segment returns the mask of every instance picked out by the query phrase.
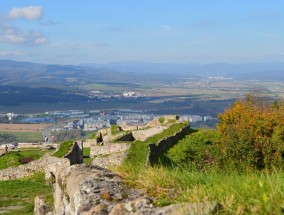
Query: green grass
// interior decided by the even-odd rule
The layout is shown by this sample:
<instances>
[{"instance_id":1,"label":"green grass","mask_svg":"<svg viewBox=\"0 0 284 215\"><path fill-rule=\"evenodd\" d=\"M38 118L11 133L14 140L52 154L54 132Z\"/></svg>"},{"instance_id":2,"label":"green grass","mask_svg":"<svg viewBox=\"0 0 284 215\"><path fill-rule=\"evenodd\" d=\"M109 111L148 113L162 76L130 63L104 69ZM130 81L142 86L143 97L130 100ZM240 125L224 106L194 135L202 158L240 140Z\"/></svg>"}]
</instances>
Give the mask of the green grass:
<instances>
[{"instance_id":1,"label":"green grass","mask_svg":"<svg viewBox=\"0 0 284 215\"><path fill-rule=\"evenodd\" d=\"M71 140L69 141L65 141L60 144L59 149L52 155L59 158L61 158L66 154L68 153L71 148L73 144L73 141Z\"/></svg>"},{"instance_id":2,"label":"green grass","mask_svg":"<svg viewBox=\"0 0 284 215\"><path fill-rule=\"evenodd\" d=\"M229 168L221 169L216 167L199 171L195 168L189 165L178 165L184 161L181 154L179 155L175 153L191 153L191 151L185 151L186 147L184 145L188 144L190 150L201 150L209 144L211 137L215 137L214 131L202 130L187 136L176 145L168 156L176 161L175 165L169 166L157 165L153 167L145 168L145 160L148 153L148 148L147 146L149 142L156 143L159 139L170 135L174 132L173 129L169 129L164 132L148 139L144 142L135 142L130 149L129 157L125 161L122 166L115 169L122 175L126 183L144 191L155 198L155 204L160 206L169 204L185 202L196 203L208 203L217 202L222 205L222 210L217 214L283 214L284 208L284 174L283 170L261 171L254 170L254 171L245 170L241 173Z\"/></svg>"},{"instance_id":3,"label":"green grass","mask_svg":"<svg viewBox=\"0 0 284 215\"><path fill-rule=\"evenodd\" d=\"M156 144L161 140L166 137L171 136L182 128L189 124L186 123L179 123L171 125L168 129L167 129L160 133L148 138L145 142L139 141L134 141L131 145L128 156L123 164L121 168L128 172L129 171L139 172L140 170L145 168L146 166L146 159L148 155L149 151L148 147L149 143L153 143Z\"/></svg>"},{"instance_id":4,"label":"green grass","mask_svg":"<svg viewBox=\"0 0 284 215\"><path fill-rule=\"evenodd\" d=\"M114 135L119 133L119 127L116 125L111 125L111 134Z\"/></svg>"},{"instance_id":5,"label":"green grass","mask_svg":"<svg viewBox=\"0 0 284 215\"><path fill-rule=\"evenodd\" d=\"M176 122L176 120L174 119L168 119L167 122L167 124L171 124Z\"/></svg>"},{"instance_id":6,"label":"green grass","mask_svg":"<svg viewBox=\"0 0 284 215\"><path fill-rule=\"evenodd\" d=\"M92 132L88 138L89 139L96 139L97 137L97 132L94 132L93 134Z\"/></svg>"},{"instance_id":7,"label":"green grass","mask_svg":"<svg viewBox=\"0 0 284 215\"><path fill-rule=\"evenodd\" d=\"M6 154L2 155L0 158L0 169L3 169L14 166L19 166L21 163L19 161L20 158L27 157L33 157L35 161L37 159L38 159L48 152L47 150L35 149L23 149L20 151L10 151Z\"/></svg>"},{"instance_id":8,"label":"green grass","mask_svg":"<svg viewBox=\"0 0 284 215\"><path fill-rule=\"evenodd\" d=\"M153 196L157 198L156 204L160 205L183 202L208 203L216 201L222 205L223 209L219 214L280 214L284 209L284 185L283 181L284 173L279 171L274 171L270 173L252 172L244 174L240 174L233 172L226 173L218 172L213 170L205 173L179 168L154 167L143 170L132 175L125 175L126 181L131 182L135 179L134 183L136 187L143 189Z\"/></svg>"},{"instance_id":9,"label":"green grass","mask_svg":"<svg viewBox=\"0 0 284 215\"><path fill-rule=\"evenodd\" d=\"M0 134L7 134L12 135L16 137L16 141L19 142L42 142L44 141L43 138L42 134L38 132L9 132L0 131Z\"/></svg>"},{"instance_id":10,"label":"green grass","mask_svg":"<svg viewBox=\"0 0 284 215\"><path fill-rule=\"evenodd\" d=\"M52 206L53 202L53 195L51 186L45 184L44 173L37 173L25 179L4 181L0 181L0 212L2 207L13 206L22 206L22 208L18 210L14 210L7 213L2 213L5 215L28 215L33 214L34 204L34 198L39 195L44 196L47 203Z\"/></svg>"},{"instance_id":11,"label":"green grass","mask_svg":"<svg viewBox=\"0 0 284 215\"><path fill-rule=\"evenodd\" d=\"M162 124L165 122L165 118L163 117L161 117L157 120Z\"/></svg>"},{"instance_id":12,"label":"green grass","mask_svg":"<svg viewBox=\"0 0 284 215\"><path fill-rule=\"evenodd\" d=\"M83 158L83 162L88 165L91 165L93 160L94 160L94 158L90 158L90 151L90 147L84 147L83 150L83 156L89 156L88 158Z\"/></svg>"}]
</instances>

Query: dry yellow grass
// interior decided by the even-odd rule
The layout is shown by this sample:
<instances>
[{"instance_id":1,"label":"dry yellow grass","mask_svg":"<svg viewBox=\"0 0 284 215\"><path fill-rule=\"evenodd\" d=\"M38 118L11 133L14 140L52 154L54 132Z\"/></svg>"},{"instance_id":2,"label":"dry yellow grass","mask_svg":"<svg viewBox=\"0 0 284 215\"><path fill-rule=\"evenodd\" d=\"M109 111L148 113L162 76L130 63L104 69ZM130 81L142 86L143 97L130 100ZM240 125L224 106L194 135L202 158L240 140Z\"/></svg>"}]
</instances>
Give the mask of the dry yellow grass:
<instances>
[{"instance_id":1,"label":"dry yellow grass","mask_svg":"<svg viewBox=\"0 0 284 215\"><path fill-rule=\"evenodd\" d=\"M0 131L4 131L21 132L36 132L41 131L45 129L51 125L52 124L0 124Z\"/></svg>"}]
</instances>

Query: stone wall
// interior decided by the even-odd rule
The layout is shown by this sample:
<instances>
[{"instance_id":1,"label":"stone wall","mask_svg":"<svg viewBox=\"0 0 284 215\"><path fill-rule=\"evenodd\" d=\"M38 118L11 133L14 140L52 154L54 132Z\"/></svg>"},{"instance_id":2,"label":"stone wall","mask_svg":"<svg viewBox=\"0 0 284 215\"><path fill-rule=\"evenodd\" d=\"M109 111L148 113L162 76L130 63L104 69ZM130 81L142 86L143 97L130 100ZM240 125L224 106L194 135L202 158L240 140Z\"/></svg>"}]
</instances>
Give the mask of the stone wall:
<instances>
[{"instance_id":1,"label":"stone wall","mask_svg":"<svg viewBox=\"0 0 284 215\"><path fill-rule=\"evenodd\" d=\"M17 167L11 167L4 169L0 170L0 180L10 180L17 179L29 176L37 172L44 171L49 173L47 174L46 175L46 179L50 178L50 172L55 171L56 168L57 170L59 166L70 166L69 160L65 159L61 159L51 156L47 155L45 156L44 156L38 160L33 161L27 164L21 165Z\"/></svg>"},{"instance_id":2,"label":"stone wall","mask_svg":"<svg viewBox=\"0 0 284 215\"><path fill-rule=\"evenodd\" d=\"M166 126L159 126L153 127L146 129L141 129L133 131L132 132L133 135L136 140L144 141L148 138L155 135L160 133L169 127L168 125Z\"/></svg>"},{"instance_id":3,"label":"stone wall","mask_svg":"<svg viewBox=\"0 0 284 215\"><path fill-rule=\"evenodd\" d=\"M180 140L186 135L190 133L191 129L189 124L188 126L186 126L179 131L174 134L173 136L169 136L161 140L156 144L149 144L149 153L147 161L147 165L153 165L154 160L157 155L168 150L172 147Z\"/></svg>"},{"instance_id":4,"label":"stone wall","mask_svg":"<svg viewBox=\"0 0 284 215\"><path fill-rule=\"evenodd\" d=\"M214 214L220 212L221 206L217 203L189 203L177 204L164 207L155 207L151 198L147 196L140 190L136 190L125 185L119 175L105 169L97 167L88 167L83 164L78 165L74 165L57 172L56 180L53 186L54 188L54 203L53 214L60 215L78 215L96 214L105 215L107 214L112 215L134 215L132 214L141 215L176 215L187 214L191 215L198 214ZM49 210L40 199L36 198L35 210L35 214L42 214L39 210L49 212Z\"/></svg>"},{"instance_id":5,"label":"stone wall","mask_svg":"<svg viewBox=\"0 0 284 215\"><path fill-rule=\"evenodd\" d=\"M68 158L70 162L70 165L78 164L83 163L83 155L82 144L81 146L81 147L80 147L77 142L74 142L72 147L68 153L64 156L64 158Z\"/></svg>"},{"instance_id":6,"label":"stone wall","mask_svg":"<svg viewBox=\"0 0 284 215\"><path fill-rule=\"evenodd\" d=\"M111 154L125 151L129 149L130 148L130 144L126 143L104 143L104 144L100 146L101 145L94 145L90 147L90 157L93 158L95 156L107 154Z\"/></svg>"},{"instance_id":7,"label":"stone wall","mask_svg":"<svg viewBox=\"0 0 284 215\"><path fill-rule=\"evenodd\" d=\"M135 141L135 137L134 139L132 132L127 132L129 133L126 133L120 136L115 140L118 141L124 141L128 142Z\"/></svg>"},{"instance_id":8,"label":"stone wall","mask_svg":"<svg viewBox=\"0 0 284 215\"><path fill-rule=\"evenodd\" d=\"M121 165L126 158L128 154L128 152L119 152L106 156L98 157L94 159L93 164L104 168L109 168L111 166L117 166Z\"/></svg>"},{"instance_id":9,"label":"stone wall","mask_svg":"<svg viewBox=\"0 0 284 215\"><path fill-rule=\"evenodd\" d=\"M0 156L4 155L6 153L5 149L0 149Z\"/></svg>"}]
</instances>

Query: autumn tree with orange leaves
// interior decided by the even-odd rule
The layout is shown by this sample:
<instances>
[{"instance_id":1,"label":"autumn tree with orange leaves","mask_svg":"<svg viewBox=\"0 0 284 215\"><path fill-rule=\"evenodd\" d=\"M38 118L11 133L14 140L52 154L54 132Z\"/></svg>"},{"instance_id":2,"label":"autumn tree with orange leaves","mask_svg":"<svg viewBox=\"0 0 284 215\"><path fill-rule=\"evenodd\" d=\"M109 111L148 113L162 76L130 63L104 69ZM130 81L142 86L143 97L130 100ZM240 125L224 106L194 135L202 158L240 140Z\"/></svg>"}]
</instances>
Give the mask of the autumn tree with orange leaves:
<instances>
[{"instance_id":1,"label":"autumn tree with orange leaves","mask_svg":"<svg viewBox=\"0 0 284 215\"><path fill-rule=\"evenodd\" d=\"M225 110L224 114L219 114L219 122L217 125L217 132L220 138L218 142L217 147L219 153L221 164L231 164L238 168L246 168L269 169L273 167L284 167L284 103L280 101L274 102L272 104L262 99L250 96L247 96L245 99L237 101L234 104L231 108Z\"/></svg>"}]
</instances>

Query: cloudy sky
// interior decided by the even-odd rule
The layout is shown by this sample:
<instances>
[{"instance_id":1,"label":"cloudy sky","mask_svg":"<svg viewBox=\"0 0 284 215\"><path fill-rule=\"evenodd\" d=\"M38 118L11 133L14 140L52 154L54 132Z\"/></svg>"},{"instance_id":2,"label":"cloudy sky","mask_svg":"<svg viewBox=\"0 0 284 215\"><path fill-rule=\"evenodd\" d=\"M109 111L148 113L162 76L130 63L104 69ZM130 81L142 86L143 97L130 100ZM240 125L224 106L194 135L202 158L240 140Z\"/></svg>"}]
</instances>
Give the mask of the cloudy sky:
<instances>
[{"instance_id":1,"label":"cloudy sky","mask_svg":"<svg viewBox=\"0 0 284 215\"><path fill-rule=\"evenodd\" d=\"M43 63L73 64L86 63L103 63L119 61L136 61L182 63L213 63L217 62L234 63L284 61L284 0L278 0L144 0L70 0L66 1L52 0L3 0L0 4L0 59L5 59Z\"/></svg>"}]
</instances>

